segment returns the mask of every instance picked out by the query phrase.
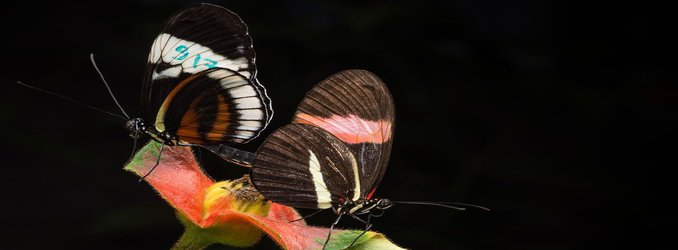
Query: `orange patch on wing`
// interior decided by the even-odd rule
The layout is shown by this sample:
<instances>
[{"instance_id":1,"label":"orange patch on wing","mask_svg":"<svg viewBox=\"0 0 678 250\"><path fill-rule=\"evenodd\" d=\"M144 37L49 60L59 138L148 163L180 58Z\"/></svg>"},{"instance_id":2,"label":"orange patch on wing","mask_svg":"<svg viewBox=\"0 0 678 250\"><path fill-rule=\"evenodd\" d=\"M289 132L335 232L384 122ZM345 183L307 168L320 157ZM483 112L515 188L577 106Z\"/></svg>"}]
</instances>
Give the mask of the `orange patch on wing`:
<instances>
[{"instance_id":1,"label":"orange patch on wing","mask_svg":"<svg viewBox=\"0 0 678 250\"><path fill-rule=\"evenodd\" d=\"M219 142L223 140L223 136L230 124L229 119L230 113L229 115L228 109L229 105L225 100L223 96L219 95L218 98L217 114L215 119L212 124L212 128L207 134L207 140L214 142Z\"/></svg>"},{"instance_id":2,"label":"orange patch on wing","mask_svg":"<svg viewBox=\"0 0 678 250\"><path fill-rule=\"evenodd\" d=\"M368 121L354 115L350 115L347 117L335 115L328 118L323 118L303 113L297 113L293 122L297 123L313 125L321 128L329 132L344 142L353 144L364 143L383 143L391 139L391 121Z\"/></svg>"},{"instance_id":3,"label":"orange patch on wing","mask_svg":"<svg viewBox=\"0 0 678 250\"><path fill-rule=\"evenodd\" d=\"M214 121L212 121L212 128L206 135L204 141L199 134L200 122L201 116L196 112L199 100L199 99L194 100L186 112L182 117L180 126L177 132L179 139L187 142L199 144L209 142L219 142L223 141L223 136L229 126L229 114L228 109L229 105L226 102L223 96L219 95L218 98L218 104L216 112L216 117Z\"/></svg>"},{"instance_id":4,"label":"orange patch on wing","mask_svg":"<svg viewBox=\"0 0 678 250\"><path fill-rule=\"evenodd\" d=\"M196 112L197 105L200 98L196 98L191 104L187 110L182 117L180 125L177 134L180 140L185 141L191 143L200 144L205 142L200 138L198 130L199 130L199 116Z\"/></svg>"}]
</instances>

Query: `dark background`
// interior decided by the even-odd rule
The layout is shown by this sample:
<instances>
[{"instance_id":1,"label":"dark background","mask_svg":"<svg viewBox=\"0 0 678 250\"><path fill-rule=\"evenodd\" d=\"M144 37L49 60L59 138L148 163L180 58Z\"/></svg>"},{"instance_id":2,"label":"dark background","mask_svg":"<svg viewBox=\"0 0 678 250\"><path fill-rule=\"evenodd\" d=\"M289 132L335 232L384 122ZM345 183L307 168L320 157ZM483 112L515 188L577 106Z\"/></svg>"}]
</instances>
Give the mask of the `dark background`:
<instances>
[{"instance_id":1,"label":"dark background","mask_svg":"<svg viewBox=\"0 0 678 250\"><path fill-rule=\"evenodd\" d=\"M600 4L528 0L514 1L298 1L239 1L217 2L239 14L249 26L258 56L259 80L268 88L276 114L266 134L289 121L298 102L313 85L333 73L346 68L365 68L378 74L389 85L397 106L396 132L390 167L376 195L394 200L459 201L489 206L492 212L463 212L428 206L397 206L375 221L375 228L406 248L424 249L595 249L626 246L652 250L667 242L674 215L671 204L676 135L676 81L664 78L675 71L669 51L676 44L667 38L674 30L666 7L635 3ZM189 2L148 0L139 2L97 1L85 5L56 0L49 3L15 2L3 7L3 64L0 118L2 137L1 249L164 249L170 247L183 231L171 207L135 176L122 170L132 147L121 120L14 84L17 79L119 113L89 63L88 54L95 51L98 63L128 114L139 114L140 84L149 47L168 16ZM210 174L217 179L235 178L244 170L221 163L208 154L203 154ZM329 213L308 220L315 225L329 225L334 217ZM256 247L267 249L276 246L267 238ZM243 148L255 151L262 138Z\"/></svg>"}]
</instances>

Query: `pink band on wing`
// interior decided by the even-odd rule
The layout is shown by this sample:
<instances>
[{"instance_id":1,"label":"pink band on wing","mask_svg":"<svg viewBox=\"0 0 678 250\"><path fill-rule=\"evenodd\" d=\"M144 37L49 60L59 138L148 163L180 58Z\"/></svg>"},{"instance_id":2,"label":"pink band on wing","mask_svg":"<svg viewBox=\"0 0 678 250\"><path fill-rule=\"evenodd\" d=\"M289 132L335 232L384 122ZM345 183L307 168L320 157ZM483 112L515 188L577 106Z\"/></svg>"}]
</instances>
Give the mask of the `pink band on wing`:
<instances>
[{"instance_id":1,"label":"pink band on wing","mask_svg":"<svg viewBox=\"0 0 678 250\"><path fill-rule=\"evenodd\" d=\"M313 125L321 128L329 132L337 137L344 142L353 144L362 143L383 143L389 140L391 136L391 121L369 121L362 119L355 115L350 115L347 117L335 115L328 118L323 118L303 113L298 113L294 122L299 123Z\"/></svg>"}]
</instances>

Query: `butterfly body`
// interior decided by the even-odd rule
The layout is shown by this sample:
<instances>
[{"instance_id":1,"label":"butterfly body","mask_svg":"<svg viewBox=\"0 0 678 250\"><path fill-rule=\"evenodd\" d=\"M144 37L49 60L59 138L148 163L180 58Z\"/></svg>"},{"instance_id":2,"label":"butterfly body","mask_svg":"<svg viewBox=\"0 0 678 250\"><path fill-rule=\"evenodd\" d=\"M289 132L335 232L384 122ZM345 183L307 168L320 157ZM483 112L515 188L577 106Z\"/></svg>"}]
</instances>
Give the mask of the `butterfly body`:
<instances>
[{"instance_id":1,"label":"butterfly body","mask_svg":"<svg viewBox=\"0 0 678 250\"><path fill-rule=\"evenodd\" d=\"M380 198L366 199L362 198L355 201L345 201L336 206L333 210L337 215L341 214L354 215L360 215L367 214L371 213L374 209L383 210L390 208L392 204L390 200L385 198Z\"/></svg>"},{"instance_id":2,"label":"butterfly body","mask_svg":"<svg viewBox=\"0 0 678 250\"><path fill-rule=\"evenodd\" d=\"M188 143L183 143L178 140L176 136L171 134L167 132L158 132L154 127L148 128L145 122L142 118L132 118L127 121L125 126L130 133L130 137L135 139L139 138L143 135L149 136L152 139L156 141L170 146L181 145L188 145Z\"/></svg>"}]
</instances>

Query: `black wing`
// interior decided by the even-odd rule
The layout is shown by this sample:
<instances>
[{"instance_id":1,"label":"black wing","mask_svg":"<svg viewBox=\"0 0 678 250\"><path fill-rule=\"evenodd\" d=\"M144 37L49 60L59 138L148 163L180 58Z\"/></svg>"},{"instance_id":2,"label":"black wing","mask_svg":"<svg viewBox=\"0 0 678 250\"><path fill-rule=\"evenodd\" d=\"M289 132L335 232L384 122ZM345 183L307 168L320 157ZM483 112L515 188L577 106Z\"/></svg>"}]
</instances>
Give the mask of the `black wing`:
<instances>
[{"instance_id":1,"label":"black wing","mask_svg":"<svg viewBox=\"0 0 678 250\"><path fill-rule=\"evenodd\" d=\"M156 130L174 135L181 141L200 145L228 142L242 143L254 138L265 124L265 108L258 97L255 87L249 80L234 71L228 69L214 68L191 75L178 84L166 97L157 114L154 125Z\"/></svg>"},{"instance_id":2,"label":"black wing","mask_svg":"<svg viewBox=\"0 0 678 250\"><path fill-rule=\"evenodd\" d=\"M154 41L149 55L147 67L142 87L142 107L149 121L153 121L167 97L180 83L184 82L192 75L209 69L218 68L228 69L242 75L256 91L258 100L262 104L264 112L263 124L253 137L263 130L270 120L273 112L266 91L256 78L255 54L246 25L236 14L224 8L209 4L196 4L179 11L169 18L163 30Z\"/></svg>"},{"instance_id":3,"label":"black wing","mask_svg":"<svg viewBox=\"0 0 678 250\"><path fill-rule=\"evenodd\" d=\"M356 189L356 176L358 169L356 160L349 148L341 141L321 128L303 124L288 124L272 133L260 147L252 164L251 174L252 182L260 193L265 197L277 203L300 208L328 208L344 199L352 199L359 196L361 192Z\"/></svg>"},{"instance_id":4,"label":"black wing","mask_svg":"<svg viewBox=\"0 0 678 250\"><path fill-rule=\"evenodd\" d=\"M386 170L391 150L394 125L394 105L392 97L386 85L375 75L368 71L362 70L345 70L329 77L318 84L308 93L299 106L294 119L294 123L308 124L320 127L335 136L349 147L357 160L360 171L361 192L363 197L369 198L380 182Z\"/></svg>"}]
</instances>

